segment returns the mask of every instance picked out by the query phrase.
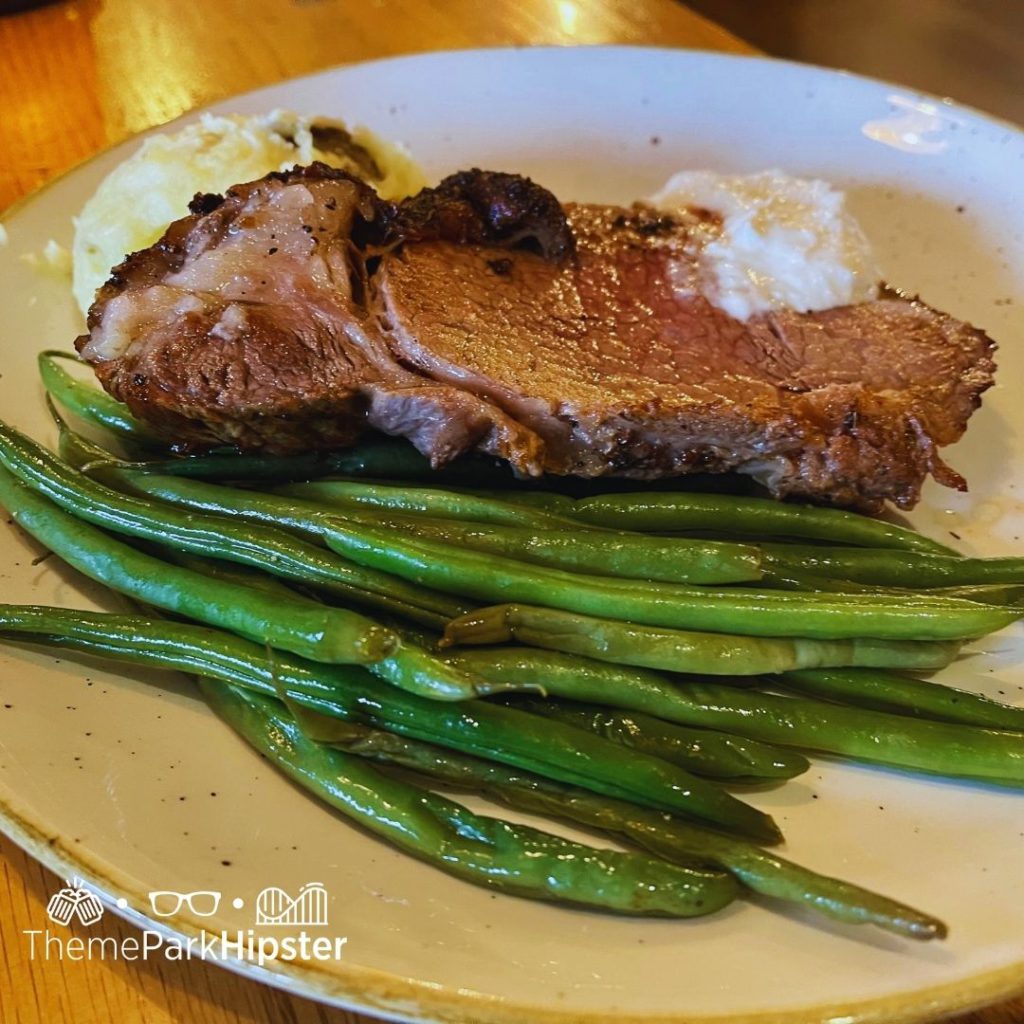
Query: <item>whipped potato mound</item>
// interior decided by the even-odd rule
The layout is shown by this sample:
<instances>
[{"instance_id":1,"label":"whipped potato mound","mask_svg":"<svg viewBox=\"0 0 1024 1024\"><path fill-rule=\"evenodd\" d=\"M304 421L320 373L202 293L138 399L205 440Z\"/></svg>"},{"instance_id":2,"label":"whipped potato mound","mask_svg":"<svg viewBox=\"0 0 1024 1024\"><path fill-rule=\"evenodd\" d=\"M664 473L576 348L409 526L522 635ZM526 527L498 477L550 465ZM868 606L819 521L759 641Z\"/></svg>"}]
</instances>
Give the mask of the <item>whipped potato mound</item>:
<instances>
[{"instance_id":1,"label":"whipped potato mound","mask_svg":"<svg viewBox=\"0 0 1024 1024\"><path fill-rule=\"evenodd\" d=\"M735 318L744 320L757 313L786 307L801 311L818 310L875 299L880 275L870 246L860 227L845 207L845 194L823 181L797 178L775 170L744 176L725 175L707 171L684 171L673 176L660 191L646 201L667 212L699 208L715 213L721 219L700 232L696 257L699 289L708 299ZM681 286L692 288L692 278Z\"/></svg>"},{"instance_id":2,"label":"whipped potato mound","mask_svg":"<svg viewBox=\"0 0 1024 1024\"><path fill-rule=\"evenodd\" d=\"M188 203L197 192L219 193L234 184L253 180L269 173L318 160L348 170L371 183L384 198L399 198L419 190L426 183L417 165L400 145L384 142L365 129L348 130L342 122L277 110L261 116L202 116L199 121L173 132L154 135L106 177L76 220L73 250L73 291L77 303L84 313L92 303L95 292L127 254L152 245L172 221L186 215Z\"/></svg>"}]
</instances>

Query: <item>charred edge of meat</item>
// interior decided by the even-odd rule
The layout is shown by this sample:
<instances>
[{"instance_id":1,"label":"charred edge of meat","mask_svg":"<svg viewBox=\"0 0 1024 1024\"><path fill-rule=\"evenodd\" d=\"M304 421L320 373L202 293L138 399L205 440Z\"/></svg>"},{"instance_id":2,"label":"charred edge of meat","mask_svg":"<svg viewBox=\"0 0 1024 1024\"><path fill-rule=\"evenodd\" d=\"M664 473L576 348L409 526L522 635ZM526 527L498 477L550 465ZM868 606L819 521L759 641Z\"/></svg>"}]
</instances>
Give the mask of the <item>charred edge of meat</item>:
<instances>
[{"instance_id":1,"label":"charred edge of meat","mask_svg":"<svg viewBox=\"0 0 1024 1024\"><path fill-rule=\"evenodd\" d=\"M523 176L474 168L448 176L435 188L427 188L400 204L394 222L379 243L386 246L402 242L445 241L454 243L533 248L549 260L560 261L575 254L575 239L561 204L551 192Z\"/></svg>"}]
</instances>

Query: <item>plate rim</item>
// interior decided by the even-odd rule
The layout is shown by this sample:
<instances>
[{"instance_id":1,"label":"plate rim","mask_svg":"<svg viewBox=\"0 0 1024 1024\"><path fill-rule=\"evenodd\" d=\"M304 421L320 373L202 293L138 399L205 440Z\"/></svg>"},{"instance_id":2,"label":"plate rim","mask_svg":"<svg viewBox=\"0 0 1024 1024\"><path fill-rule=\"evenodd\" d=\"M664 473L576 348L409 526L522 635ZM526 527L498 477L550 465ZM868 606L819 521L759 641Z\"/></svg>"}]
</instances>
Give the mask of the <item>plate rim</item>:
<instances>
[{"instance_id":1,"label":"plate rim","mask_svg":"<svg viewBox=\"0 0 1024 1024\"><path fill-rule=\"evenodd\" d=\"M282 991L339 1008L370 1013L389 1021L437 1021L446 1024L519 1024L526 1019L536 1024L838 1024L928 1024L951 1013L967 1012L1024 994L1024 960L956 981L867 1000L839 1003L818 1003L783 1011L767 1010L741 1014L694 1015L686 1011L649 1014L633 1014L559 1010L548 1006L517 1002L464 988L451 988L367 967L345 964L342 972L329 973L311 964L279 962L271 969L244 961L200 957L206 962ZM3 801L0 805L0 830L22 850L61 877L77 876L98 892L107 908L132 925L158 931L168 937L197 936L202 932L178 916L158 922L137 911L125 912L113 902L118 896L133 897L140 906L144 896L109 877L100 866L76 858L60 836L49 837ZM415 1017L397 1007L415 1005Z\"/></svg>"},{"instance_id":2,"label":"plate rim","mask_svg":"<svg viewBox=\"0 0 1024 1024\"><path fill-rule=\"evenodd\" d=\"M953 1013L965 1012L1024 995L1024 958L950 982L860 1000L814 1004L783 1010L697 1015L684 1011L635 1014L584 1010L566 1011L549 1006L516 1002L463 987L449 987L344 961L329 972L312 963L279 961L271 969L242 960L203 959L253 981L337 1007L370 1013L387 1020L457 1024L517 1024L526 1018L538 1024L839 1024L927 1024ZM689 56L797 69L899 91L918 100L931 102L1024 136L1024 125L947 97L853 71L755 53L728 52L698 48L602 43L596 44L446 48L339 63L295 76L286 76L242 92L222 96L110 144L71 165L0 211L0 225L42 199L50 189L121 148L229 103L296 83L330 77L351 68L461 56L539 52L643 52L685 60ZM0 831L28 855L62 877L78 876L97 891L108 909L132 925L179 937L198 936L202 931L180 916L160 921L115 906L117 897L141 897L115 878L115 863L92 863L73 851L59 835L47 836L46 831L0 798Z\"/></svg>"}]
</instances>

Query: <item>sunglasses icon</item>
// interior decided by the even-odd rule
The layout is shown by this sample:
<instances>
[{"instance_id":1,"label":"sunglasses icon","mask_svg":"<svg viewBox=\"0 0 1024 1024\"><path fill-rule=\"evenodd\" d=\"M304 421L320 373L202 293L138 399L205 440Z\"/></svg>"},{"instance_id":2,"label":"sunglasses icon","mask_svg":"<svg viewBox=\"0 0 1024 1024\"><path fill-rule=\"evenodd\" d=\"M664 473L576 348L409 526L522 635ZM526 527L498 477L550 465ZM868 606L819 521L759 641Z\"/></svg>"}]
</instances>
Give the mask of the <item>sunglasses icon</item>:
<instances>
[{"instance_id":1,"label":"sunglasses icon","mask_svg":"<svg viewBox=\"0 0 1024 1024\"><path fill-rule=\"evenodd\" d=\"M179 914L184 904L197 917L209 917L217 912L222 894L218 891L197 891L186 893L181 893L174 891L156 891L148 893L151 909L154 916L167 918Z\"/></svg>"}]
</instances>

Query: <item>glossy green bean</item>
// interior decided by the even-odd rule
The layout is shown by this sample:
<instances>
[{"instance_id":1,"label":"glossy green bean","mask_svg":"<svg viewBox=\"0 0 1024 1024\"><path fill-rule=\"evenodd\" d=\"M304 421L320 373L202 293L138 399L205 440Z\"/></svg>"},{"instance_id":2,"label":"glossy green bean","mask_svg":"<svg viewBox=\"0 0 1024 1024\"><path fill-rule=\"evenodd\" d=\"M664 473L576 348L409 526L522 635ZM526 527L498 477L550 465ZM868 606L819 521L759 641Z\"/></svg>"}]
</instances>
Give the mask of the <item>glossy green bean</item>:
<instances>
[{"instance_id":1,"label":"glossy green bean","mask_svg":"<svg viewBox=\"0 0 1024 1024\"><path fill-rule=\"evenodd\" d=\"M951 598L987 604L1006 605L1024 605L1024 585L991 583L983 583L928 587L921 589L900 585L871 584L848 579L826 576L820 573L773 562L767 555L762 564L762 576L761 585L782 590L795 590L809 593L877 595L900 595L909 600L927 600L937 598Z\"/></svg>"},{"instance_id":2,"label":"glossy green bean","mask_svg":"<svg viewBox=\"0 0 1024 1024\"><path fill-rule=\"evenodd\" d=\"M128 407L98 388L85 383L60 366L56 359L62 358L75 362L81 362L72 354L54 350L40 352L38 359L38 369L44 386L49 394L63 406L83 419L103 427L124 440L149 445L159 443L147 426L131 415Z\"/></svg>"},{"instance_id":3,"label":"glossy green bean","mask_svg":"<svg viewBox=\"0 0 1024 1024\"><path fill-rule=\"evenodd\" d=\"M352 561L443 592L483 601L510 599L673 628L740 633L761 636L802 636L828 639L867 636L921 639L947 639L980 636L1015 621L1022 612L948 597L895 596L884 594L792 595L730 587L719 590L675 584L657 584L572 573L403 535L367 524L366 517L346 519L328 507L299 499L258 494L206 483L135 472L121 468L101 467L98 472L113 484L192 508L237 516L251 521L271 523L321 538L333 550Z\"/></svg>"},{"instance_id":4,"label":"glossy green bean","mask_svg":"<svg viewBox=\"0 0 1024 1024\"><path fill-rule=\"evenodd\" d=\"M995 729L1024 731L1024 708L995 701L978 694L937 683L879 670L846 668L807 670L784 673L780 676L766 681L769 686L847 704L900 714L908 714L936 720L982 726Z\"/></svg>"},{"instance_id":5,"label":"glossy green bean","mask_svg":"<svg viewBox=\"0 0 1024 1024\"><path fill-rule=\"evenodd\" d=\"M518 601L654 626L770 637L796 636L829 639L860 637L926 640L962 639L982 635L1018 620L1021 610L984 605L952 598L923 599L919 596L871 594L801 595L733 588L714 589L673 584L654 584L574 573L460 549L455 546L408 536L349 520L332 522L322 535L329 548L354 561L442 591L484 601Z\"/></svg>"},{"instance_id":6,"label":"glossy green bean","mask_svg":"<svg viewBox=\"0 0 1024 1024\"><path fill-rule=\"evenodd\" d=\"M592 848L536 829L472 812L455 802L379 772L360 759L307 740L291 716L279 704L240 689L205 682L200 688L211 707L276 767L320 799L404 851L466 881L516 895L568 903L628 914L688 917L707 915L730 903L737 893L736 881L719 871L686 867L634 853Z\"/></svg>"},{"instance_id":7,"label":"glossy green bean","mask_svg":"<svg viewBox=\"0 0 1024 1024\"><path fill-rule=\"evenodd\" d=\"M793 778L810 768L807 759L795 751L712 730L689 728L670 723L641 712L547 697L515 699L513 707L580 728L616 743L676 763L697 775L743 782L779 780ZM489 678L495 678L485 670L480 673ZM609 667L598 663L600 669Z\"/></svg>"},{"instance_id":8,"label":"glossy green bean","mask_svg":"<svg viewBox=\"0 0 1024 1024\"><path fill-rule=\"evenodd\" d=\"M511 604L478 609L450 622L445 631L443 645L506 643L514 638L529 645L626 665L692 674L736 676L768 674L803 668L858 666L929 670L945 667L960 647L954 642L861 639L823 640L787 637L757 637L667 629L525 605Z\"/></svg>"},{"instance_id":9,"label":"glossy green bean","mask_svg":"<svg viewBox=\"0 0 1024 1024\"><path fill-rule=\"evenodd\" d=\"M433 700L380 683L361 667L313 663L281 651L270 651L241 637L189 624L57 609L0 605L0 636L68 647L133 663L188 671L284 698L330 716L354 720L530 770L555 779L656 808L695 817L764 842L777 842L781 836L770 817L736 799L715 785L662 760L627 750L580 730L483 701L453 703Z\"/></svg>"},{"instance_id":10,"label":"glossy green bean","mask_svg":"<svg viewBox=\"0 0 1024 1024\"><path fill-rule=\"evenodd\" d=\"M602 532L576 528L568 530L487 525L404 516L381 523L415 536L484 552L502 555L526 562L590 574L621 578L702 584L728 584L757 581L761 576L759 551L755 546L679 538L664 538L621 532Z\"/></svg>"},{"instance_id":11,"label":"glossy green bean","mask_svg":"<svg viewBox=\"0 0 1024 1024\"><path fill-rule=\"evenodd\" d=\"M348 509L371 509L409 515L420 515L528 527L562 527L579 528L572 521L541 509L497 499L478 497L471 494L428 487L416 487L349 480L329 480L285 485L276 489L275 493L335 508L341 513Z\"/></svg>"},{"instance_id":12,"label":"glossy green bean","mask_svg":"<svg viewBox=\"0 0 1024 1024\"><path fill-rule=\"evenodd\" d=\"M838 755L879 764L952 777L973 778L1014 787L1024 786L1024 735L1010 731L916 719L803 697L796 699L697 680L679 678L673 699L659 705L658 717L687 726L715 729L773 744ZM586 700L587 687L579 686L577 699ZM510 667L506 678L514 678ZM525 678L537 678L532 671ZM558 696L570 695L564 689Z\"/></svg>"},{"instance_id":13,"label":"glossy green bean","mask_svg":"<svg viewBox=\"0 0 1024 1024\"><path fill-rule=\"evenodd\" d=\"M367 666L368 671L402 689L431 699L459 701L511 692L543 692L540 684L513 680L487 679L446 659L442 660L411 636L408 629L392 629L401 639L389 655ZM257 571L249 566L203 558L169 549L165 552L170 560L200 574L258 589L271 595L295 596L295 592L273 577ZM393 628L389 620L380 624L388 628Z\"/></svg>"},{"instance_id":14,"label":"glossy green bean","mask_svg":"<svg viewBox=\"0 0 1024 1024\"><path fill-rule=\"evenodd\" d=\"M162 561L118 541L56 507L5 470L0 467L0 501L16 522L44 545L83 574L133 598L319 661L372 663L390 655L399 644L398 636L356 613L321 605L296 595L289 601L234 584L216 580Z\"/></svg>"},{"instance_id":15,"label":"glossy green bean","mask_svg":"<svg viewBox=\"0 0 1024 1024\"><path fill-rule=\"evenodd\" d=\"M879 586L906 587L916 589L983 584L1024 584L1024 557L974 558L903 551L764 544L762 549L770 566L786 569L804 570L834 578Z\"/></svg>"},{"instance_id":16,"label":"glossy green bean","mask_svg":"<svg viewBox=\"0 0 1024 1024\"><path fill-rule=\"evenodd\" d=\"M662 721L671 716L678 700L678 680L648 669L633 668L569 654L523 646L514 646L450 651L448 661L485 679L523 685L532 681L542 689L547 698L517 702L515 706L562 721L669 760L685 757L690 763L679 762L697 774L724 777L793 777L807 769L806 759L795 753L756 743L748 747L749 740L701 730L691 735Z\"/></svg>"},{"instance_id":17,"label":"glossy green bean","mask_svg":"<svg viewBox=\"0 0 1024 1024\"><path fill-rule=\"evenodd\" d=\"M465 608L455 599L357 565L321 548L272 527L244 523L226 517L185 511L172 505L139 500L107 487L78 472L20 432L0 422L0 463L33 489L81 519L104 528L179 549L250 565L302 584L320 587L331 595L412 618L429 626L439 626Z\"/></svg>"},{"instance_id":18,"label":"glossy green bean","mask_svg":"<svg viewBox=\"0 0 1024 1024\"><path fill-rule=\"evenodd\" d=\"M917 939L945 938L947 931L942 921L906 905L844 881L825 876L739 840L650 811L506 767L380 731L333 720L314 723L334 745L350 753L411 770L436 783L458 786L501 802L516 810L548 815L625 838L668 860L688 864L696 860L728 870L751 891L810 909L847 924L872 924L902 936ZM310 724L310 719L301 715L298 721Z\"/></svg>"},{"instance_id":19,"label":"glossy green bean","mask_svg":"<svg viewBox=\"0 0 1024 1024\"><path fill-rule=\"evenodd\" d=\"M830 544L848 544L873 548L886 548L946 555L955 554L951 549L915 532L853 512L780 502L769 499L687 493L648 492L606 495L583 499L577 502L571 514L579 521L611 528L651 532L678 532L703 531L749 537L796 537L823 541Z\"/></svg>"},{"instance_id":20,"label":"glossy green bean","mask_svg":"<svg viewBox=\"0 0 1024 1024\"><path fill-rule=\"evenodd\" d=\"M160 548L160 557L168 561L202 575L259 589L268 594L290 598L298 594L305 597L311 596L302 589L287 586L280 578L260 571L252 566L200 556L174 547Z\"/></svg>"},{"instance_id":21,"label":"glossy green bean","mask_svg":"<svg viewBox=\"0 0 1024 1024\"><path fill-rule=\"evenodd\" d=\"M599 577L533 565L500 556L467 551L452 545L404 535L351 520L337 520L325 529L322 540L334 551L358 563L442 591L482 601L517 601L654 626L770 637L796 636L829 639L860 637L925 640L965 639L985 634L1012 623L1024 614L1017 609L983 605L960 599L881 594L785 594L734 587L717 589Z\"/></svg>"}]
</instances>

